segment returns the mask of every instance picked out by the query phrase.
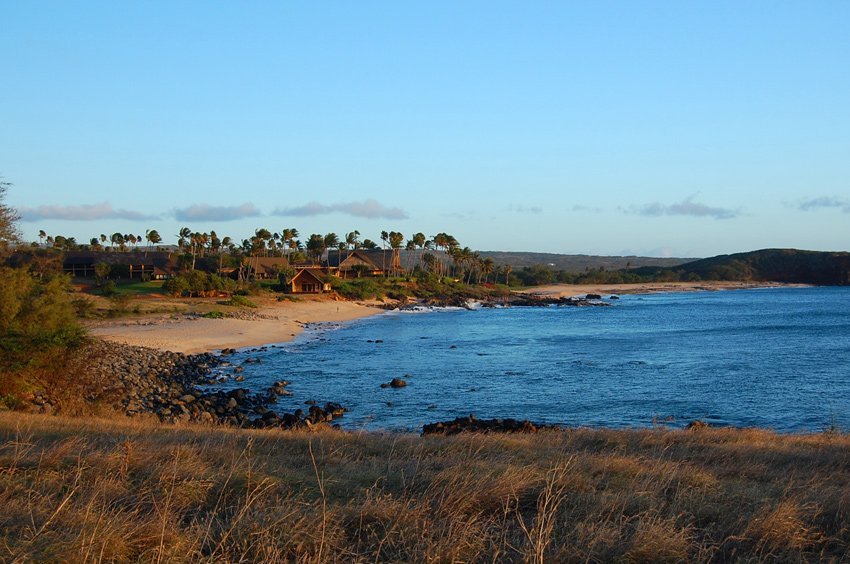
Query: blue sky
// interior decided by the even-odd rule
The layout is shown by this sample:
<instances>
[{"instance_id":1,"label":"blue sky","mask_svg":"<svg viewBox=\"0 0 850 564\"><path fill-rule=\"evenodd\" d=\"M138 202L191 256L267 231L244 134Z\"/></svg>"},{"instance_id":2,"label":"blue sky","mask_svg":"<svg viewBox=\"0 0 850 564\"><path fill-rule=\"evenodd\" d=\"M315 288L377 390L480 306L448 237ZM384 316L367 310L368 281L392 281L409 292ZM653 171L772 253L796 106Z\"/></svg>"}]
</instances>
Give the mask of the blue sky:
<instances>
[{"instance_id":1,"label":"blue sky","mask_svg":"<svg viewBox=\"0 0 850 564\"><path fill-rule=\"evenodd\" d=\"M570 253L703 256L769 247L847 250L850 241L850 2L801 2L422 2L20 2L0 0L0 72L0 175L14 184L6 199L21 212L24 236L35 239L39 229L84 241L101 233L159 231L171 243L181 225L242 239L261 226L276 231L295 226L301 234L358 231L376 240L381 230L454 234L462 243L481 250L527 250Z\"/></svg>"}]
</instances>

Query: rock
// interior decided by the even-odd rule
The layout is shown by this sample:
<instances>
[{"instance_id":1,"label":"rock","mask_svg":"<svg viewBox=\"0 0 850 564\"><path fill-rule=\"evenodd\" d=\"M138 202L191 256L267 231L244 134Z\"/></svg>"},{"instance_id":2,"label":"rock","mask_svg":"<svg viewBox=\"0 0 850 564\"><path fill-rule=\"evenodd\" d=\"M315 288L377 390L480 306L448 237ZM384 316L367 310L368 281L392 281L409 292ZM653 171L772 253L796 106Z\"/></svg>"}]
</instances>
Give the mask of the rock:
<instances>
[{"instance_id":1,"label":"rock","mask_svg":"<svg viewBox=\"0 0 850 564\"><path fill-rule=\"evenodd\" d=\"M423 426L422 435L437 434L454 435L462 432L499 433L533 433L541 429L559 429L559 426L546 425L533 423L527 420L505 419L478 420L473 414L467 417L459 417L452 421L432 423Z\"/></svg>"},{"instance_id":2,"label":"rock","mask_svg":"<svg viewBox=\"0 0 850 564\"><path fill-rule=\"evenodd\" d=\"M388 383L382 383L380 388L392 388L396 389L405 387L407 386L407 382L401 378L395 377Z\"/></svg>"},{"instance_id":3,"label":"rock","mask_svg":"<svg viewBox=\"0 0 850 564\"><path fill-rule=\"evenodd\" d=\"M195 396L191 394L185 394L178 399L183 402L189 404L195 401Z\"/></svg>"},{"instance_id":4,"label":"rock","mask_svg":"<svg viewBox=\"0 0 850 564\"><path fill-rule=\"evenodd\" d=\"M588 293L585 298L585 299L590 300L597 300L601 299L601 295L597 294Z\"/></svg>"}]
</instances>

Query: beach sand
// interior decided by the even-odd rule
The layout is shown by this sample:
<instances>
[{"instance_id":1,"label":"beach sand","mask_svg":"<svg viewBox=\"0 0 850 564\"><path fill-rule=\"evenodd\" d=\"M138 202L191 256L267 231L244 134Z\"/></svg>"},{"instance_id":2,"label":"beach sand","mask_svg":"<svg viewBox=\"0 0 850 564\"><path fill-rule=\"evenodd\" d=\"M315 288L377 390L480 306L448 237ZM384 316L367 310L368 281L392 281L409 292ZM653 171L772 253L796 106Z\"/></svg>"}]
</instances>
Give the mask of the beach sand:
<instances>
[{"instance_id":1,"label":"beach sand","mask_svg":"<svg viewBox=\"0 0 850 564\"><path fill-rule=\"evenodd\" d=\"M148 316L132 319L120 319L96 322L89 325L90 334L110 341L189 354L218 350L224 348L238 348L290 341L303 330L305 324L320 322L344 322L384 312L373 304L358 302L338 301L318 298L292 302L277 302L261 303L259 309L243 312L248 319L229 318L209 319L186 314Z\"/></svg>"},{"instance_id":2,"label":"beach sand","mask_svg":"<svg viewBox=\"0 0 850 564\"><path fill-rule=\"evenodd\" d=\"M605 296L625 294L645 294L665 292L687 292L776 287L805 286L780 283L764 282L737 282L709 281L707 282L674 282L623 284L597 285L588 284L584 285L556 284L529 288L521 291L526 294L550 297L563 297L584 296L588 294L597 294Z\"/></svg>"}]
</instances>

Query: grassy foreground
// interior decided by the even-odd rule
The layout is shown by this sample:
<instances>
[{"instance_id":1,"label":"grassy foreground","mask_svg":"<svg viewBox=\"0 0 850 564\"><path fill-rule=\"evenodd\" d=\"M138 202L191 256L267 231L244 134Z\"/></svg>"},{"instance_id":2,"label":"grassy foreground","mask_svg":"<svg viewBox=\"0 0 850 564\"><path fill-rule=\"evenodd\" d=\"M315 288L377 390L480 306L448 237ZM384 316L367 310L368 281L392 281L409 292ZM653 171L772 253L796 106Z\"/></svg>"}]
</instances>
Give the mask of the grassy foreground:
<instances>
[{"instance_id":1,"label":"grassy foreground","mask_svg":"<svg viewBox=\"0 0 850 564\"><path fill-rule=\"evenodd\" d=\"M521 435L432 437L325 432L307 433L167 426L136 420L69 419L4 412L0 422L0 561L98 561L102 560L189 561L509 561L554 562L620 560L630 561L841 560L850 546L850 436L845 434L779 435L760 430L704 429L696 431L638 430L578 430Z\"/></svg>"}]
</instances>

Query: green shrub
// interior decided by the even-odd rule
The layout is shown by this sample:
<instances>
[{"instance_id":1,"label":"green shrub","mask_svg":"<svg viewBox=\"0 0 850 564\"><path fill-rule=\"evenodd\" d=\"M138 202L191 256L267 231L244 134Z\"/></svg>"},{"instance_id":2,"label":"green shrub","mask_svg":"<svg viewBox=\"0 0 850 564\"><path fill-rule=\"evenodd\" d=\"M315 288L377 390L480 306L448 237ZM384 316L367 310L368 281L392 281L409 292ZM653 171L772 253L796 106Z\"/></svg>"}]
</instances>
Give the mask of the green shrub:
<instances>
[{"instance_id":1,"label":"green shrub","mask_svg":"<svg viewBox=\"0 0 850 564\"><path fill-rule=\"evenodd\" d=\"M221 319L226 317L226 314L220 311L214 310L216 311L211 311L206 313L200 316L202 317L210 319Z\"/></svg>"},{"instance_id":2,"label":"green shrub","mask_svg":"<svg viewBox=\"0 0 850 564\"><path fill-rule=\"evenodd\" d=\"M115 296L118 292L116 281L108 280L102 287L100 291L101 295L105 297L111 297Z\"/></svg>"},{"instance_id":3,"label":"green shrub","mask_svg":"<svg viewBox=\"0 0 850 564\"><path fill-rule=\"evenodd\" d=\"M227 305L239 307L258 308L257 304L253 302L246 297L241 295L233 295L227 302L220 302L224 305Z\"/></svg>"}]
</instances>

